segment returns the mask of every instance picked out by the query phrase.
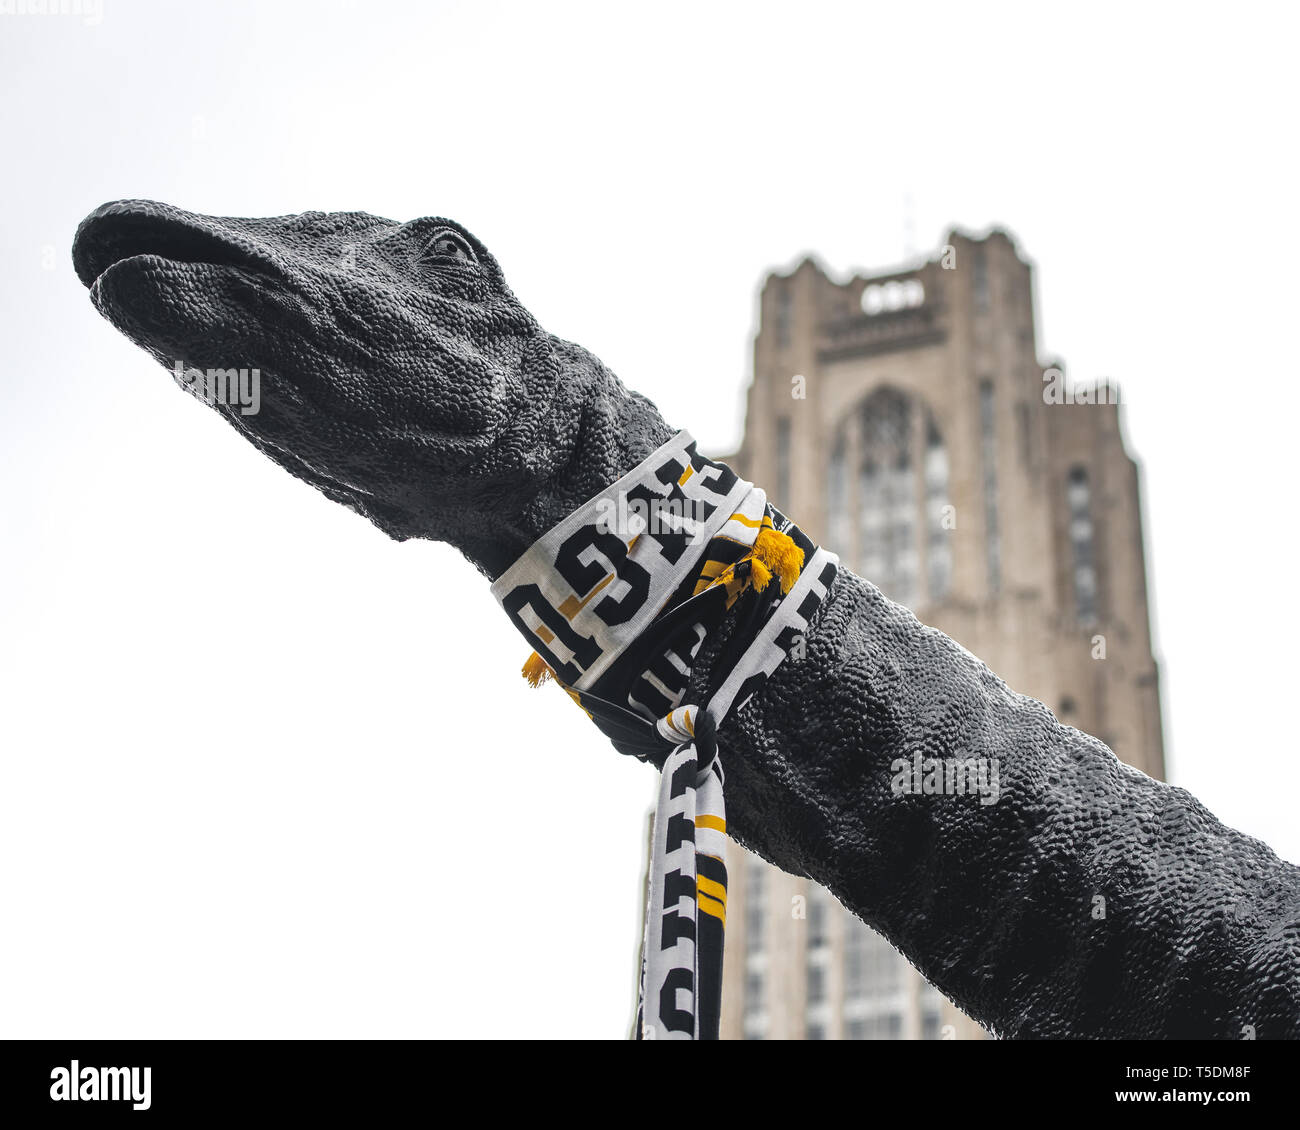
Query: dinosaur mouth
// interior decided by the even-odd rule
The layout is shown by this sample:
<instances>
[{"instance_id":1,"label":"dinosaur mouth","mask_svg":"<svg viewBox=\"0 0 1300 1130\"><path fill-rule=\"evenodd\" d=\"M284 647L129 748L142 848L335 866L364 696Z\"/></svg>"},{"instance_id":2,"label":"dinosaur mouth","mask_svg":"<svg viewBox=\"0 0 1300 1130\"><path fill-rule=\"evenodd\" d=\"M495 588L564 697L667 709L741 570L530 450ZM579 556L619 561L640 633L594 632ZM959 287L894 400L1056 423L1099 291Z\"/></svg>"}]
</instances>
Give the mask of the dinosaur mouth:
<instances>
[{"instance_id":1,"label":"dinosaur mouth","mask_svg":"<svg viewBox=\"0 0 1300 1130\"><path fill-rule=\"evenodd\" d=\"M135 207L124 203L105 205L89 216L78 229L73 246L74 266L81 281L93 289L111 269L123 263L152 257L174 263L230 266L267 272L273 270L273 263L252 241L229 232L218 233L205 227L201 217L142 202Z\"/></svg>"}]
</instances>

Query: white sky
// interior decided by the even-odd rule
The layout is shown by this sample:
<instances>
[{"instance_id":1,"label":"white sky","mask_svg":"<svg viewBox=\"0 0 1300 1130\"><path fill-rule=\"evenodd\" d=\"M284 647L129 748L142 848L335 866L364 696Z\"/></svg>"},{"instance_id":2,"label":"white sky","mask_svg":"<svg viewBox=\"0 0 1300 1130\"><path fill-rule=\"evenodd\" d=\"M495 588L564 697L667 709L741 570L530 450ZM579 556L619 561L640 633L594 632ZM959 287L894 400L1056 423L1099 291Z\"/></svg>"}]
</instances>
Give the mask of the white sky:
<instances>
[{"instance_id":1,"label":"white sky","mask_svg":"<svg viewBox=\"0 0 1300 1130\"><path fill-rule=\"evenodd\" d=\"M1062 355L1073 378L1115 377L1126 389L1130 445L1142 461L1171 773L1222 818L1300 860L1297 793L1294 409L1295 29L1281 6L1236 4L1215 18L1191 6L607 4L227 3L196 5L104 0L103 18L0 15L0 193L3 516L0 744L0 1036L623 1036L630 1016L643 833L654 773L614 754L558 690L529 692L516 672L527 651L468 564L443 546L395 543L269 463L96 314L69 266L74 225L101 201L139 195L228 216L358 208L402 220L436 213L462 220L496 252L515 291L549 329L583 343L715 452L737 443L759 282L811 249L836 273L902 260L910 210L915 251L937 248L948 225L1006 225L1038 266L1042 353Z\"/></svg>"}]
</instances>

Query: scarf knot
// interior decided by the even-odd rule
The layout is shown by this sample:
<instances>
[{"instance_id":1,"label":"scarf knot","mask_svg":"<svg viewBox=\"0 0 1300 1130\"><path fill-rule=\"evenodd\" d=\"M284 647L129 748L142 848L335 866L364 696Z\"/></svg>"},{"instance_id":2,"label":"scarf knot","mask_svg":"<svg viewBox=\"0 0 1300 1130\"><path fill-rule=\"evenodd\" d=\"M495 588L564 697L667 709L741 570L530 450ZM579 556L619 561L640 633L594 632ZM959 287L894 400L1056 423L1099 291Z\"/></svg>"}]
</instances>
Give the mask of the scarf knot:
<instances>
[{"instance_id":1,"label":"scarf knot","mask_svg":"<svg viewBox=\"0 0 1300 1130\"><path fill-rule=\"evenodd\" d=\"M711 713L697 705L692 704L678 707L656 722L656 729L659 735L675 748L693 745L696 752L697 764L697 783L701 783L713 765L717 756L716 723Z\"/></svg>"}]
</instances>

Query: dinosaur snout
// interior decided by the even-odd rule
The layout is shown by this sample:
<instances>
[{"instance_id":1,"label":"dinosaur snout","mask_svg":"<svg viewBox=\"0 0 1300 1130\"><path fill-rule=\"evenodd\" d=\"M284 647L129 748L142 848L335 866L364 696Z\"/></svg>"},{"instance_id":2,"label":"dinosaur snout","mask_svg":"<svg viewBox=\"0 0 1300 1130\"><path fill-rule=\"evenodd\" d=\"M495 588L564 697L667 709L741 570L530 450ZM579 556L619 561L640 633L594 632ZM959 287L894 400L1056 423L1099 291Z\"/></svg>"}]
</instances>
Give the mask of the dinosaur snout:
<instances>
[{"instance_id":1,"label":"dinosaur snout","mask_svg":"<svg viewBox=\"0 0 1300 1130\"><path fill-rule=\"evenodd\" d=\"M143 261L149 256L159 264L205 264L234 266L265 271L274 269L274 263L262 245L248 234L221 220L185 211L157 201L124 200L103 204L81 222L74 238L72 252L74 266L81 281L90 288L112 268L132 260Z\"/></svg>"}]
</instances>

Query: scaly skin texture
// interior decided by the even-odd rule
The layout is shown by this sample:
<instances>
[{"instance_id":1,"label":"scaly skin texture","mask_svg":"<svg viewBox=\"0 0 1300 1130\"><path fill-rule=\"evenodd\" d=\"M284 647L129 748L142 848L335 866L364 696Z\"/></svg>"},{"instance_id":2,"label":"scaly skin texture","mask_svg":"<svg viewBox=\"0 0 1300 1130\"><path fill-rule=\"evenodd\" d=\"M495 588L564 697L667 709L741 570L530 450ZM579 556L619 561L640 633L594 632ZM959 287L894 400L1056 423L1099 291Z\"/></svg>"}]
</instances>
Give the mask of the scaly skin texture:
<instances>
[{"instance_id":1,"label":"scaly skin texture","mask_svg":"<svg viewBox=\"0 0 1300 1130\"><path fill-rule=\"evenodd\" d=\"M1123 765L1101 742L1057 722L1046 706L1013 692L973 656L843 569L798 658L788 660L753 701L722 724L729 824L735 838L787 871L815 878L904 952L932 982L989 1029L1006 1037L1241 1038L1247 1025L1261 1038L1300 1037L1300 873L1260 842L1223 826L1190 795ZM400 224L357 212L243 220L200 216L154 202L126 201L104 205L82 222L73 261L101 313L166 366L261 369L263 406L256 416L218 410L275 461L396 537L449 541L488 577L495 577L544 531L639 462L673 434L650 402L628 390L588 351L546 333L510 292L493 257L463 226L438 218ZM975 796L894 796L892 761L923 756L998 758L1001 798L986 806ZM691 701L704 701L733 618L707 640L692 676ZM1093 918L1096 895L1105 899L1105 918Z\"/></svg>"}]
</instances>

